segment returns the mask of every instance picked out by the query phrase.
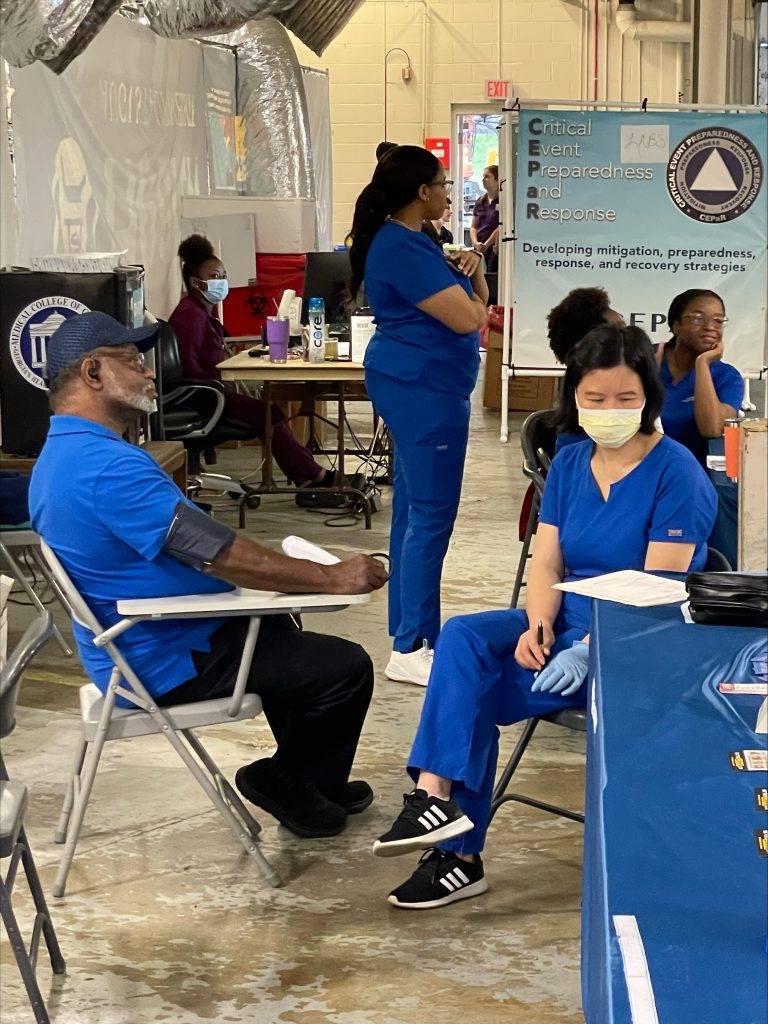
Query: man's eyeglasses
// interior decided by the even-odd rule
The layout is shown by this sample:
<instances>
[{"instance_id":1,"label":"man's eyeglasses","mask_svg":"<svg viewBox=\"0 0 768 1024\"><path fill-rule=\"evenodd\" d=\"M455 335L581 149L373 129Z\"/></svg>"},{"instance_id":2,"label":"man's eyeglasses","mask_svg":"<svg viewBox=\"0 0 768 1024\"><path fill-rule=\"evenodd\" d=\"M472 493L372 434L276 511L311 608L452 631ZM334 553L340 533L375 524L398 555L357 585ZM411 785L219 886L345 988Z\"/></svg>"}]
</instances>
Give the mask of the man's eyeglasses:
<instances>
[{"instance_id":1,"label":"man's eyeglasses","mask_svg":"<svg viewBox=\"0 0 768 1024\"><path fill-rule=\"evenodd\" d=\"M144 371L146 364L145 353L139 351L131 352L107 348L107 349L98 350L97 354L99 358L108 357L116 358L132 367L138 371Z\"/></svg>"},{"instance_id":2,"label":"man's eyeglasses","mask_svg":"<svg viewBox=\"0 0 768 1024\"><path fill-rule=\"evenodd\" d=\"M709 317L704 314L698 313L683 314L682 319L689 319L691 323L700 328L706 324L712 323L717 330L722 330L728 321L728 317Z\"/></svg>"}]
</instances>

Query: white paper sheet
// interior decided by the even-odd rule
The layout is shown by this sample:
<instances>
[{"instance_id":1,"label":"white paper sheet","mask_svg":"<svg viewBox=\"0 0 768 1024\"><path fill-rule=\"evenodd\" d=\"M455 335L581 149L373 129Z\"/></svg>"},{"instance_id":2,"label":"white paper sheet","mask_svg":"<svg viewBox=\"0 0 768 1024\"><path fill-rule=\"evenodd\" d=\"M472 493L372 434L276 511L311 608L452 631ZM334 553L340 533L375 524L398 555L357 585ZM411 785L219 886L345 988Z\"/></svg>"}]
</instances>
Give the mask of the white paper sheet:
<instances>
[{"instance_id":1,"label":"white paper sheet","mask_svg":"<svg viewBox=\"0 0 768 1024\"><path fill-rule=\"evenodd\" d=\"M596 599L607 600L638 607L645 607L675 603L680 604L688 598L684 582L667 579L647 573L633 570L625 570L584 580L553 585L555 589L579 594Z\"/></svg>"}]
</instances>

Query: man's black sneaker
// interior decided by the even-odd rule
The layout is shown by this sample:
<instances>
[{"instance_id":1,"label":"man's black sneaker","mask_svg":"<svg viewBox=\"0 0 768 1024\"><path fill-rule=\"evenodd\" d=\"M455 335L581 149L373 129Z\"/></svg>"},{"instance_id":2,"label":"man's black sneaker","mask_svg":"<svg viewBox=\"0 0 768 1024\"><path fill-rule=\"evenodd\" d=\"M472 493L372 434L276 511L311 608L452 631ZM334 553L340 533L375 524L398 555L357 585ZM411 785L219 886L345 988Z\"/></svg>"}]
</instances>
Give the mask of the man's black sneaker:
<instances>
[{"instance_id":1,"label":"man's black sneaker","mask_svg":"<svg viewBox=\"0 0 768 1024\"><path fill-rule=\"evenodd\" d=\"M421 910L430 909L446 905L455 901L479 895L485 892L488 888L480 855L476 853L474 862L464 861L451 852L434 849L422 855L419 865L411 877L388 896L388 902L399 908Z\"/></svg>"},{"instance_id":2,"label":"man's black sneaker","mask_svg":"<svg viewBox=\"0 0 768 1024\"><path fill-rule=\"evenodd\" d=\"M397 856L414 850L428 848L471 830L474 826L472 822L463 812L458 804L452 799L444 800L429 796L424 790L418 789L409 794L404 794L404 808L390 830L379 838L373 845L374 855L385 857Z\"/></svg>"},{"instance_id":3,"label":"man's black sneaker","mask_svg":"<svg viewBox=\"0 0 768 1024\"><path fill-rule=\"evenodd\" d=\"M326 799L311 782L286 776L274 768L270 757L240 768L236 773L235 780L239 792L251 802L266 811L297 836L304 838L323 838L337 835L346 827L347 813L341 806Z\"/></svg>"}]
</instances>

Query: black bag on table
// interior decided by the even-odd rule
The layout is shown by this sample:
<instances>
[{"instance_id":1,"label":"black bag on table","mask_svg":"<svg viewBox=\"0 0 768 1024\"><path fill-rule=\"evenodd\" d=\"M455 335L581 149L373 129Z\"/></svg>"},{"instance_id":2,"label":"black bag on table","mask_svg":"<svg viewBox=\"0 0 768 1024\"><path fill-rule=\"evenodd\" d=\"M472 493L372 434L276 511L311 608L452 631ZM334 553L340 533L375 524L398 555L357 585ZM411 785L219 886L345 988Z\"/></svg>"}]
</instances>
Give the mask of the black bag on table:
<instances>
[{"instance_id":1,"label":"black bag on table","mask_svg":"<svg viewBox=\"0 0 768 1024\"><path fill-rule=\"evenodd\" d=\"M768 574L729 572L695 572L689 574L685 582L689 596L691 617L696 624L746 626L768 628Z\"/></svg>"}]
</instances>

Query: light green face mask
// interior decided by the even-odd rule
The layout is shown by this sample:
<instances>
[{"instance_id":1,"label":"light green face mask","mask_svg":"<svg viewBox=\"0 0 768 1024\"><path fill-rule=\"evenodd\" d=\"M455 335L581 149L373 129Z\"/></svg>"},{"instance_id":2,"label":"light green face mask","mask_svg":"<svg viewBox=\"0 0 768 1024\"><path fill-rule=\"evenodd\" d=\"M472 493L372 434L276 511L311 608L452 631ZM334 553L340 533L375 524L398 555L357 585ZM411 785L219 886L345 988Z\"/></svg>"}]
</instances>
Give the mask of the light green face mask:
<instances>
[{"instance_id":1,"label":"light green face mask","mask_svg":"<svg viewBox=\"0 0 768 1024\"><path fill-rule=\"evenodd\" d=\"M640 430L642 413L645 403L641 407L634 409L584 409L577 403L579 424L584 431L597 445L608 448L619 448L632 438Z\"/></svg>"}]
</instances>

